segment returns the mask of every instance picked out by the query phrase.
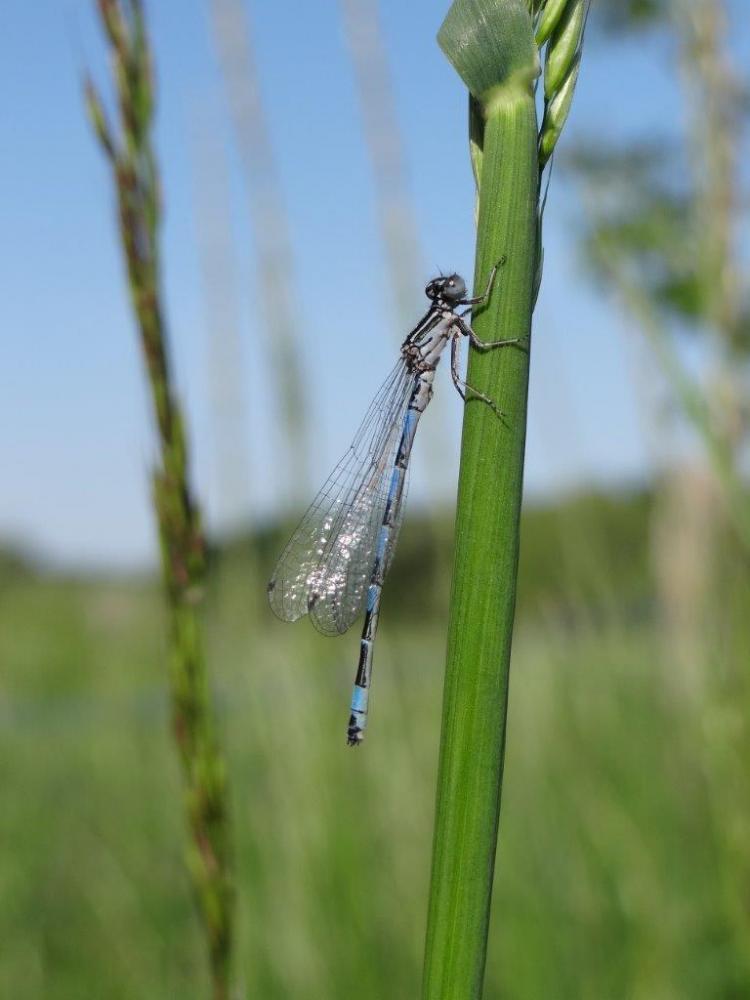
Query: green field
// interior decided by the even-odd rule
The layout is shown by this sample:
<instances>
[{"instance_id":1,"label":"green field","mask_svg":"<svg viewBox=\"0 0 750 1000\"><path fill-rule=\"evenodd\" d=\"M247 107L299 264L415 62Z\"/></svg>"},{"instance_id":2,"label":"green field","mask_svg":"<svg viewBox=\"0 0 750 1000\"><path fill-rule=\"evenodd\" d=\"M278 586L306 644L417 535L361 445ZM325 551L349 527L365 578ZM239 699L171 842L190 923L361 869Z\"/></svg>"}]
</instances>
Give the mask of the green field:
<instances>
[{"instance_id":1,"label":"green field","mask_svg":"<svg viewBox=\"0 0 750 1000\"><path fill-rule=\"evenodd\" d=\"M704 641L688 676L666 639L650 568L650 497L586 498L529 513L524 523L520 603L513 660L508 750L486 996L532 1000L683 1000L750 997L750 784L747 779L750 639L746 572L699 624ZM230 769L239 907L238 986L243 997L383 1000L418 996L426 907L445 634L450 523L427 524L417 516L408 524L385 599L370 733L361 751L347 751L343 742L358 636L325 640L305 624L283 626L265 608L263 581L277 543L276 534L236 543L214 556L210 608L210 655ZM160 595L153 580L55 576L7 558L0 568L0 761L2 784L0 879L0 996L16 1000L90 998L197 998L209 995L203 950L185 875L178 766L170 739Z\"/></svg>"}]
</instances>

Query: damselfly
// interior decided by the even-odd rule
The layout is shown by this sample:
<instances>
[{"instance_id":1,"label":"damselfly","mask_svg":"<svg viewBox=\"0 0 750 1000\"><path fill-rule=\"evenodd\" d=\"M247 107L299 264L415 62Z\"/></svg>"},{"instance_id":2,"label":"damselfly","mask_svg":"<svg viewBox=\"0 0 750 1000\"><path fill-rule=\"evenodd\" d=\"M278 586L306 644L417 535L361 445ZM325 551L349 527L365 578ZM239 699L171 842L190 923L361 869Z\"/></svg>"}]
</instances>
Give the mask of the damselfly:
<instances>
[{"instance_id":1,"label":"damselfly","mask_svg":"<svg viewBox=\"0 0 750 1000\"><path fill-rule=\"evenodd\" d=\"M360 744L367 724L368 700L383 581L390 566L402 520L409 461L417 425L432 396L435 373L442 353L450 341L452 380L462 398L473 397L485 402L501 415L494 402L461 379L458 370L458 344L466 336L474 348L484 350L526 342L526 337L482 343L465 318L472 308L489 300L501 260L492 269L484 294L467 298L465 281L457 274L435 278L425 288L431 306L402 344L400 358L373 401L351 445L310 506L281 555L268 588L270 606L279 618L293 622L308 613L317 630L326 635L343 634L364 609L365 615L347 735L349 746Z\"/></svg>"}]
</instances>

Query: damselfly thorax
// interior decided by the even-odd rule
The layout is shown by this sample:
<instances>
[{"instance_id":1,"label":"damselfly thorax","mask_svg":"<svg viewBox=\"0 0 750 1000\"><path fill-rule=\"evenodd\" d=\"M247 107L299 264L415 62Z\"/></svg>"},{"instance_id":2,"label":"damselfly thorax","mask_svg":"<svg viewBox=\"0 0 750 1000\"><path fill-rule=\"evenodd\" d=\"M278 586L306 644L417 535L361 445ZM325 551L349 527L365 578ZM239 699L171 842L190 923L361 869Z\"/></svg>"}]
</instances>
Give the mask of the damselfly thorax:
<instances>
[{"instance_id":1,"label":"damselfly thorax","mask_svg":"<svg viewBox=\"0 0 750 1000\"><path fill-rule=\"evenodd\" d=\"M435 371L443 351L453 335L456 316L452 310L433 306L405 340L401 350L411 371L417 373L422 372Z\"/></svg>"}]
</instances>

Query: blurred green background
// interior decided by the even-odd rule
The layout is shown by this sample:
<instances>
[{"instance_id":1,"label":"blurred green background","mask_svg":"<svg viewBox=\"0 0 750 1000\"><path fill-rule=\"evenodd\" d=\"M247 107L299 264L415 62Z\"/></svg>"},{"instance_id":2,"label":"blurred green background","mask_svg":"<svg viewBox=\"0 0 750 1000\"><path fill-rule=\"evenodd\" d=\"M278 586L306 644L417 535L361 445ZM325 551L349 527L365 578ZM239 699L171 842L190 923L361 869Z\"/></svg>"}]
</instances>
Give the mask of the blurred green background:
<instances>
[{"instance_id":1,"label":"blurred green background","mask_svg":"<svg viewBox=\"0 0 750 1000\"><path fill-rule=\"evenodd\" d=\"M723 601L695 622L701 642L679 663L658 607L649 557L654 496L636 494L615 499L592 496L527 513L524 523L520 606L514 651L506 774L487 985L489 997L743 997L750 987L747 894L750 802L747 777L750 638L747 574L724 580ZM237 868L240 967L247 997L347 997L354 982L361 997L414 996L418 992L428 879L447 589L415 600L413 583L436 553L450 551L451 521L440 521L436 545L424 544L436 529L417 518L407 524L385 602L371 733L360 753L346 753L343 738L353 645L268 620L262 574L247 580L248 541L215 553L209 649L230 771ZM9 559L2 567L0 649L5 675L2 713L3 829L0 994L15 997L199 997L208 994L204 958L183 867L179 784L163 679L165 649L158 590L152 580L38 574ZM268 569L271 539L264 539L256 563Z\"/></svg>"},{"instance_id":2,"label":"blurred green background","mask_svg":"<svg viewBox=\"0 0 750 1000\"><path fill-rule=\"evenodd\" d=\"M747 152L747 89L737 52L748 39L741 5L719 0L595 4L579 87L581 110L565 137L549 198L566 210L551 221L541 319L576 327L578 301L597 339L608 338L610 321L640 346L592 389L593 400L543 414L559 427L557 464L576 463L576 437L628 383L633 404L603 416L608 471L550 485L532 458L533 491L523 520L520 592L513 655L507 755L486 996L531 1000L705 1000L750 997L750 596L747 473L748 437ZM164 621L148 526L146 463L133 440L131 415L143 408L133 347L131 383L83 337L32 357L28 338L10 347L11 370L28 370L33 392L8 434L0 582L0 996L17 999L207 997L204 949L184 871L180 776L169 728ZM241 440L277 435L278 464L318 474L332 444L305 441L314 409L342 406L344 441L360 416L362 400L337 398L344 363L328 377L308 368L314 402L274 430L260 417L232 430L243 408L232 339L213 341L212 394L196 406L195 348L182 343L180 318L201 299L170 274L174 348L198 435L197 484L219 455L209 507L208 657L230 777L238 911L237 995L262 998L415 997L419 990L429 870L452 537L450 486L436 459L439 418L422 445L426 458L384 598L369 741L355 754L342 746L357 637L333 640L275 621L265 603L265 583L303 496L274 478L263 444L244 473ZM410 313L422 213L451 180L438 175L420 190L421 166L411 158L414 200L382 135L400 136L387 93L428 101L401 55L419 39L428 73L453 94L451 131L462 178L460 255L470 260L472 191L464 142L464 96L431 42L440 15L423 3L400 24L397 5L383 3L384 36L374 4L325 5L326 29L350 60L364 133L349 137L376 179L370 240L343 308L341 340L326 349L368 353L367 337L345 341L369 263L382 252L394 317ZM97 385L99 403L117 386L133 403L103 439L101 457L81 435L61 469L53 458L76 403L76 379ZM263 158L285 138L270 101L271 136L228 113L241 154L233 170L261 197L299 181ZM81 323L113 313L108 338L130 338L116 254L83 295L90 246L69 306ZM222 309L222 332L233 325L227 286L222 206L209 198L202 211L215 228L201 234L207 315ZM157 65L177 64L214 13L153 11L152 38ZM611 128L596 114L637 121L661 95L610 71L633 66L657 58L668 94L645 130ZM324 326L330 286L303 267L295 313ZM82 225L113 229L108 187L102 175L81 205ZM616 426L636 412L652 462L616 463L634 431ZM101 60L89 11L74 9L86 64ZM571 333L561 350L575 353L577 379L597 380L586 346ZM280 398L295 393L294 372L272 363L264 376ZM178 116L167 69L163 160L180 148L168 134ZM11 14L22 56L36 51L24 4ZM61 18L47 11L40 44L67 51ZM201 200L166 164L165 201ZM240 88L243 74L218 32L218 64ZM577 257L579 291L555 272L555 254ZM80 115L74 57L69 58L65 114ZM292 234L317 220L292 211L271 221ZM28 450L24 420L45 430L50 451ZM280 45L273 55L297 101L299 83ZM50 403L45 363L69 381ZM253 254L263 256L262 217L255 205ZM283 338L278 312L251 320ZM16 112L10 140L36 127ZM80 421L90 428L103 412L93 399ZM449 254L439 223L421 228ZM24 230L34 247L44 241L32 218ZM26 301L43 339L50 324ZM256 12L267 37L274 37L271 14ZM248 356L268 352L268 342L249 340ZM335 156L319 132L314 156ZM590 87L615 96L592 106ZM405 149L420 126L406 117ZM41 280L54 269L41 250ZM396 342L380 334L385 359ZM6 321L20 329L11 300ZM64 349L71 372L53 360ZM537 343L549 327L537 317ZM182 232L171 233L174 260Z\"/></svg>"}]
</instances>

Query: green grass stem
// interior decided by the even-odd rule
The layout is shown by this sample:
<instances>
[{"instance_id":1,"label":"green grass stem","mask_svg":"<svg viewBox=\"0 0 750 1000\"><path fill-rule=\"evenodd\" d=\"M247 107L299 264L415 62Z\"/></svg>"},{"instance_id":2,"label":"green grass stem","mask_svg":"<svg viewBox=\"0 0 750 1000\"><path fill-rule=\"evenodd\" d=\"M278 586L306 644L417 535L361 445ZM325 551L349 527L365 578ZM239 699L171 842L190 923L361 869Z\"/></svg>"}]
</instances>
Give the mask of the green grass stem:
<instances>
[{"instance_id":1,"label":"green grass stem","mask_svg":"<svg viewBox=\"0 0 750 1000\"><path fill-rule=\"evenodd\" d=\"M119 211L119 227L132 299L150 388L160 456L153 473L152 492L161 545L163 586L167 602L170 630L170 673L173 727L183 772L187 821L193 839L186 857L207 940L214 1000L228 998L232 931L232 884L225 766L216 737L203 643L202 610L205 598L206 558L200 511L190 485L188 443L181 409L174 390L161 292L159 257L160 203L158 167L151 140L154 100L150 53L140 0L98 0L99 15L110 47L118 110L118 127L111 126L100 95L89 79L84 92L90 120L112 169Z\"/></svg>"},{"instance_id":2,"label":"green grass stem","mask_svg":"<svg viewBox=\"0 0 750 1000\"><path fill-rule=\"evenodd\" d=\"M450 615L432 873L423 988L424 1000L475 998L482 993L502 780L510 655L515 604L526 422L529 351L516 347L471 354L467 381L496 401L506 416L501 420L480 400L469 401L465 410L456 524L456 548ZM527 31L529 59L518 66L513 59L511 76L478 98L484 106L475 292L479 294L495 261L506 258L489 304L473 320L478 336L488 341L529 335L537 257L538 137L533 85L537 67L529 17L519 4L517 28Z\"/></svg>"},{"instance_id":3,"label":"green grass stem","mask_svg":"<svg viewBox=\"0 0 750 1000\"><path fill-rule=\"evenodd\" d=\"M482 995L502 786L511 648L516 599L530 350L528 346L469 352L468 383L496 402L505 415L500 419L482 400L468 398L464 419L456 521L456 546L449 624L432 869L422 1000L474 1000ZM474 294L482 293L493 264L504 257L492 298L472 318L479 339L493 341L529 336L540 266L539 176L541 151L534 92L541 65L529 5L521 0L455 0L440 31L439 42L470 91L469 131L470 152L479 194ZM580 45L580 32L565 64L558 67L557 75L563 82ZM585 4L567 4L583 12Z\"/></svg>"}]
</instances>

